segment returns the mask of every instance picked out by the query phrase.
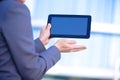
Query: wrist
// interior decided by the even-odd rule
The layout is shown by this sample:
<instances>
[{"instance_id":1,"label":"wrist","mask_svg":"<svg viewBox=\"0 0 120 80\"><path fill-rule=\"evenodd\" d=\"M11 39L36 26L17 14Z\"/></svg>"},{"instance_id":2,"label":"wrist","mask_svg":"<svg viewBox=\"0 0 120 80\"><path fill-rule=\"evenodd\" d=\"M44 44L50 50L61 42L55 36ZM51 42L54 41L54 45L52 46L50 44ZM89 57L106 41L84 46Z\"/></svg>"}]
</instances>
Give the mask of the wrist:
<instances>
[{"instance_id":1,"label":"wrist","mask_svg":"<svg viewBox=\"0 0 120 80\"><path fill-rule=\"evenodd\" d=\"M57 43L53 46L57 47L60 52L61 52L61 48L60 47Z\"/></svg>"},{"instance_id":2,"label":"wrist","mask_svg":"<svg viewBox=\"0 0 120 80\"><path fill-rule=\"evenodd\" d=\"M43 43L41 44L45 45L45 43L44 39L40 38L38 39Z\"/></svg>"},{"instance_id":3,"label":"wrist","mask_svg":"<svg viewBox=\"0 0 120 80\"><path fill-rule=\"evenodd\" d=\"M41 42L45 45L47 45L48 44L50 39L46 39L40 38Z\"/></svg>"}]
</instances>

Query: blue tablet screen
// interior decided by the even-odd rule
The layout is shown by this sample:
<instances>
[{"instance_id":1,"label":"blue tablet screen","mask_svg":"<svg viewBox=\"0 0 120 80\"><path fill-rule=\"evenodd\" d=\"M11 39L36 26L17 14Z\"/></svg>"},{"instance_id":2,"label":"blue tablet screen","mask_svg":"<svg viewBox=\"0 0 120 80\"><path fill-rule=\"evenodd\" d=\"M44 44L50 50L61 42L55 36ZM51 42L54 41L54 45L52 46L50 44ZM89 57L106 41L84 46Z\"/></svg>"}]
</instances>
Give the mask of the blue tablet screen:
<instances>
[{"instance_id":1,"label":"blue tablet screen","mask_svg":"<svg viewBox=\"0 0 120 80\"><path fill-rule=\"evenodd\" d=\"M48 22L51 23L52 26L51 31L51 37L61 37L76 38L89 38L90 34L90 27L91 17L89 16L82 16L78 15L80 16L76 15L78 16L74 15L53 15L51 16L50 17L50 18Z\"/></svg>"}]
</instances>

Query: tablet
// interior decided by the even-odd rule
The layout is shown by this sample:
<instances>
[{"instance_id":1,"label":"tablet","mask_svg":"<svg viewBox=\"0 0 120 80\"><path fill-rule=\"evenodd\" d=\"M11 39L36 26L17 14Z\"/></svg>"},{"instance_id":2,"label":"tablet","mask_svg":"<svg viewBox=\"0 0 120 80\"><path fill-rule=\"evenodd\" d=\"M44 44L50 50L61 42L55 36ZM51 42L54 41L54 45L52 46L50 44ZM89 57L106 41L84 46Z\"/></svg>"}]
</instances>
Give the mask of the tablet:
<instances>
[{"instance_id":1,"label":"tablet","mask_svg":"<svg viewBox=\"0 0 120 80\"><path fill-rule=\"evenodd\" d=\"M52 27L51 26L50 37L54 37L59 38L59 37L64 38L89 38L90 36L91 22L91 16L89 15L70 15L56 14L50 14L48 17L48 23L51 23Z\"/></svg>"}]
</instances>

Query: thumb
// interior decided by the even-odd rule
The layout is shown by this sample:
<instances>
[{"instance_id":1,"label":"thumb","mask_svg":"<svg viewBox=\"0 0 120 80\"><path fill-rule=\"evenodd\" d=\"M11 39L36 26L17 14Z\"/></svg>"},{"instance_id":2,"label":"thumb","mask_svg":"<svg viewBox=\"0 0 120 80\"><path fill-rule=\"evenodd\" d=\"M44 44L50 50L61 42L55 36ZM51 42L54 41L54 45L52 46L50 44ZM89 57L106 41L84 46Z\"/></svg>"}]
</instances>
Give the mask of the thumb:
<instances>
[{"instance_id":1,"label":"thumb","mask_svg":"<svg viewBox=\"0 0 120 80\"><path fill-rule=\"evenodd\" d=\"M47 28L47 30L50 30L51 29L51 25L52 24L48 23Z\"/></svg>"}]
</instances>

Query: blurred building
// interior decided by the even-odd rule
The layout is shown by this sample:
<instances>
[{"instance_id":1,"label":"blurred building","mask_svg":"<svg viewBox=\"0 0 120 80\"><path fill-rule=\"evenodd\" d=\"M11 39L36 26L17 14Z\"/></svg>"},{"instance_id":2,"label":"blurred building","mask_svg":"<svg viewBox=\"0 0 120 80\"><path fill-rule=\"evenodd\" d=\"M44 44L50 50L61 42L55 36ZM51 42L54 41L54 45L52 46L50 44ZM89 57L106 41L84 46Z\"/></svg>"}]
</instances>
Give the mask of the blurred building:
<instances>
[{"instance_id":1,"label":"blurred building","mask_svg":"<svg viewBox=\"0 0 120 80\"><path fill-rule=\"evenodd\" d=\"M91 15L92 17L92 23L91 27L92 27L90 39L76 39L78 43L78 44L82 44L87 46L87 50L80 52L73 53L67 54L62 54L62 59L51 69L50 69L46 75L46 77L52 77L56 76L59 78L55 79L56 80L70 80L70 77L72 79L72 77L77 77L77 79L75 80L80 80L80 78L85 78L89 80L97 79L102 80L110 80L114 79L115 75L115 70L117 70L119 72L120 67L119 66L120 50L120 0L27 0L26 4L30 9L32 18L33 30L34 34L34 38L36 38L39 34L39 27L45 25L46 25L48 16L50 14L72 14L87 15ZM53 39L49 42L51 43L47 45L46 48L52 45L58 39ZM45 78L49 80L51 79ZM120 75L119 73L118 78ZM55 80L53 79L53 78L51 80ZM116 66L117 64L117 68Z\"/></svg>"}]
</instances>

